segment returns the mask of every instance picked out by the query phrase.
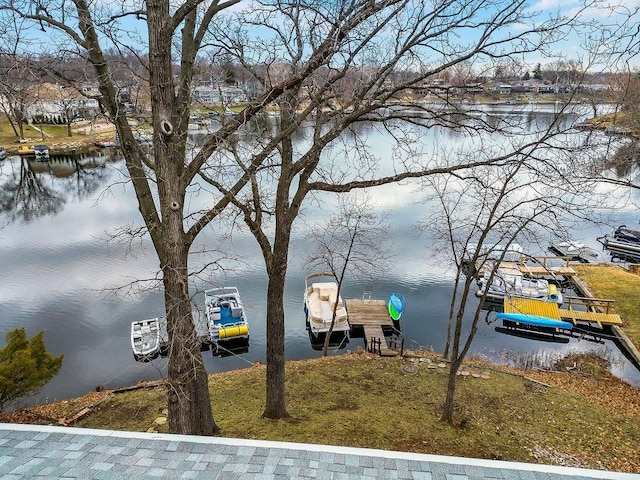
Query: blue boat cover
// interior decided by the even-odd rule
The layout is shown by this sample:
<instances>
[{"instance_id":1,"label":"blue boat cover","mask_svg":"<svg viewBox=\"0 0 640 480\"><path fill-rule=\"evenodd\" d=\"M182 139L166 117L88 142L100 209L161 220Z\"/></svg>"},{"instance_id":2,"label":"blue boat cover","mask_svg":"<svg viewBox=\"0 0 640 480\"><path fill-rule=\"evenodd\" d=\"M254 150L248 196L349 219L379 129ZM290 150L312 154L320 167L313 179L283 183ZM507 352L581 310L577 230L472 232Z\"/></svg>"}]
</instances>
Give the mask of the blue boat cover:
<instances>
[{"instance_id":1,"label":"blue boat cover","mask_svg":"<svg viewBox=\"0 0 640 480\"><path fill-rule=\"evenodd\" d=\"M496 318L504 320L542 327L560 328L569 330L573 328L573 324L569 322L542 316L532 315L524 313L511 313L501 312L496 314Z\"/></svg>"}]
</instances>

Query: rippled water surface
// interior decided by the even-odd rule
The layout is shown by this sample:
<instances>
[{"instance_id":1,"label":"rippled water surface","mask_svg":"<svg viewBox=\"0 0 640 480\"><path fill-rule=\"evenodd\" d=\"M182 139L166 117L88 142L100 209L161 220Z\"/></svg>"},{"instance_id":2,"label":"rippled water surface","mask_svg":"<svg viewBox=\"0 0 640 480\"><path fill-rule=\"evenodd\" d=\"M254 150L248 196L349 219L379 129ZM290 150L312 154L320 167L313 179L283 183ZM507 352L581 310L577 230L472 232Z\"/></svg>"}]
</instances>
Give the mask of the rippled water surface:
<instances>
[{"instance_id":1,"label":"rippled water surface","mask_svg":"<svg viewBox=\"0 0 640 480\"><path fill-rule=\"evenodd\" d=\"M45 344L54 355L65 354L62 371L32 399L31 403L71 397L86 393L99 385L111 388L160 377L165 373L166 359L159 359L147 364L135 363L131 353L129 331L132 320L162 316L163 298L160 290L128 295L112 295L109 289L142 279L154 279L159 262L148 245L135 241L129 246L109 238L120 227L141 225L132 190L123 181L121 163L106 156L97 159L102 166L80 169L81 174L57 174L40 166L41 172L30 171L38 188L28 192L34 212L50 211L43 215L16 215L16 211L4 212L0 218L0 263L3 273L0 288L1 319L0 334L24 326L30 336L43 329ZM423 219L423 206L413 202L413 186L399 185L372 190L373 199L389 214L389 237L394 253L390 266L373 273L373 282L363 285L349 278L342 294L347 298L360 298L365 288L371 288L374 298L386 298L391 291L402 292L407 297L407 310L402 319L402 327L408 346L443 350L454 271L446 260L436 254L428 236L420 236L415 228L417 221ZM230 264L226 277L199 279L192 287L194 292L216 285L234 285L239 288L249 318L251 333L250 351L242 356L215 359L205 351L206 366L210 372L246 367L256 360L265 361L266 278L262 258L254 240L241 230L225 243L227 249L241 256L245 262ZM547 356L559 355L569 350L596 349L613 360L615 373L636 384L640 383L637 372L610 341L600 345L575 339L565 345L545 343L504 335L495 331L494 326L481 321L472 349L474 353L499 362L513 361L537 352ZM285 295L286 323L286 356L290 359L314 358L322 354L311 348L303 317L302 298L306 270L303 261L308 250L305 225L321 214L323 209L312 203L296 225ZM2 186L23 185L25 162L14 156L0 164ZM594 226L578 232L577 238L595 247L595 238L603 233ZM634 211L622 211L617 218L620 223L637 223ZM212 229L200 244L214 246L219 239ZM348 347L334 353L338 354L363 346L363 339L352 339ZM384 133L370 133L369 141L379 143L384 153ZM197 294L195 300L200 303L203 295Z\"/></svg>"}]
</instances>

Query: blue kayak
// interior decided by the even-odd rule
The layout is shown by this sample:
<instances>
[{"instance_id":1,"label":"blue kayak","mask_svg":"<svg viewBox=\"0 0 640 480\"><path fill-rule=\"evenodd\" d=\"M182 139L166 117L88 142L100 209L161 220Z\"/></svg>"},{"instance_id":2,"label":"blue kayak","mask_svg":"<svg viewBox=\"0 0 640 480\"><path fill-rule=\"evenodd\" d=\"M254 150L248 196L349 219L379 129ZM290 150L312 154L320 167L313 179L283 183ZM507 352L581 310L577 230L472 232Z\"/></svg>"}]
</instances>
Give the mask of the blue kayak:
<instances>
[{"instance_id":1,"label":"blue kayak","mask_svg":"<svg viewBox=\"0 0 640 480\"><path fill-rule=\"evenodd\" d=\"M404 312L406 303L406 299L403 294L395 293L391 293L388 300L388 308L389 314L394 321L398 321L401 317Z\"/></svg>"},{"instance_id":2,"label":"blue kayak","mask_svg":"<svg viewBox=\"0 0 640 480\"><path fill-rule=\"evenodd\" d=\"M520 323L521 324L542 327L555 328L559 328L568 330L572 329L573 325L572 323L547 317L522 313L501 313L503 312L495 314L497 319Z\"/></svg>"}]
</instances>

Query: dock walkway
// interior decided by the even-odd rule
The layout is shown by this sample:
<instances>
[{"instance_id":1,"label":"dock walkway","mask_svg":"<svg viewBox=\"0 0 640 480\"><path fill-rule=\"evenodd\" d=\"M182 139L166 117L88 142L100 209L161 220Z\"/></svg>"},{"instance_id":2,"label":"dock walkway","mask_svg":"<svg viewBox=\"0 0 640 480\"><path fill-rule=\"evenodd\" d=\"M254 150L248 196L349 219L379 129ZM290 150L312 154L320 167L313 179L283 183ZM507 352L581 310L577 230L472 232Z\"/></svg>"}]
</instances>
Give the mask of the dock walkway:
<instances>
[{"instance_id":1,"label":"dock walkway","mask_svg":"<svg viewBox=\"0 0 640 480\"><path fill-rule=\"evenodd\" d=\"M382 356L397 356L400 352L390 347L387 343L384 333L384 329L391 330L394 328L393 320L390 318L386 302L378 299L346 299L346 306L349 317L349 322L352 329L363 330L365 348L369 351L376 350ZM374 341L379 348L373 345Z\"/></svg>"},{"instance_id":2,"label":"dock walkway","mask_svg":"<svg viewBox=\"0 0 640 480\"><path fill-rule=\"evenodd\" d=\"M622 325L622 321L619 315L614 313L610 313L611 300L596 299L579 297L567 297L567 302L568 308L565 309L559 308L557 304L540 300L513 297L511 298L505 298L503 308L506 313L523 313L545 317L560 320L569 321L575 325L580 322L589 324L596 323L600 329L604 326ZM599 309L604 311L595 311Z\"/></svg>"},{"instance_id":3,"label":"dock walkway","mask_svg":"<svg viewBox=\"0 0 640 480\"><path fill-rule=\"evenodd\" d=\"M519 274L532 277L538 277L561 276L566 278L570 278L576 276L578 272L569 264L569 257L547 256L542 256L532 257L524 256L518 261L502 261L498 264L501 271L515 275ZM477 265L477 270L481 276L485 273L489 274L491 269L494 268L494 263L484 260Z\"/></svg>"}]
</instances>

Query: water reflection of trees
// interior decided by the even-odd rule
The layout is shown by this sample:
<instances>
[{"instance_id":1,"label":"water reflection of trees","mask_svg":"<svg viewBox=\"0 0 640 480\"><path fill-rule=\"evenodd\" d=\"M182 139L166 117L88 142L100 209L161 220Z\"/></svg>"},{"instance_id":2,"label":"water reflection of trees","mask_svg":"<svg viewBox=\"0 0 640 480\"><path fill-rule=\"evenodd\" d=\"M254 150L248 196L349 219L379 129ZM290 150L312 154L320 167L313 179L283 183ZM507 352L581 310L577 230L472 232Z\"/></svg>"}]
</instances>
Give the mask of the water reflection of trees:
<instances>
[{"instance_id":1,"label":"water reflection of trees","mask_svg":"<svg viewBox=\"0 0 640 480\"><path fill-rule=\"evenodd\" d=\"M115 159L105 152L96 152L88 154L51 155L49 161L36 161L34 157L16 157L6 160L2 166L0 178L0 212L4 213L11 221L22 220L28 222L46 215L54 215L60 212L72 197L80 200L89 196L108 181L106 163Z\"/></svg>"},{"instance_id":2,"label":"water reflection of trees","mask_svg":"<svg viewBox=\"0 0 640 480\"><path fill-rule=\"evenodd\" d=\"M617 177L619 178L632 176L637 171L640 166L640 141L636 140L623 144L618 148L610 159L606 160L607 167L613 168Z\"/></svg>"}]
</instances>

